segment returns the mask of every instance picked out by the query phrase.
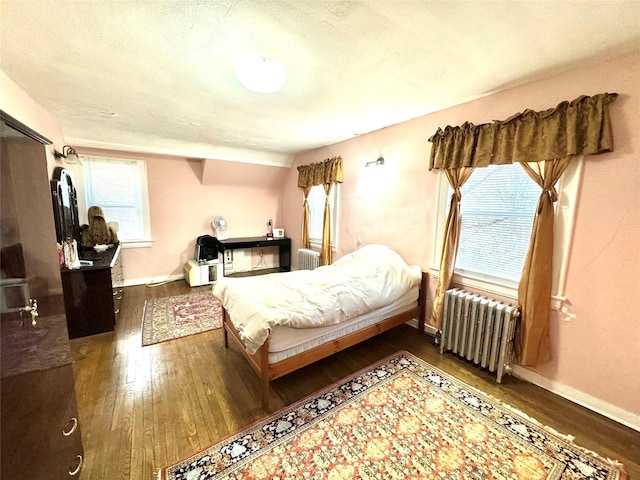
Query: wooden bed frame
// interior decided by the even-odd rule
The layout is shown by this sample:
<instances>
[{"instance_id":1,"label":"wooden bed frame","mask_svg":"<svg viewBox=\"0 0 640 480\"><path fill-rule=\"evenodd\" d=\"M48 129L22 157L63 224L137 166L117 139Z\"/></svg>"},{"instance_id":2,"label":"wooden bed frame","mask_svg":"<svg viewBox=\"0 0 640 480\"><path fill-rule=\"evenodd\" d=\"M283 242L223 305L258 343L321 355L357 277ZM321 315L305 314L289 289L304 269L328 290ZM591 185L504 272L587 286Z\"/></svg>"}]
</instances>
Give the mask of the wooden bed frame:
<instances>
[{"instance_id":1,"label":"wooden bed frame","mask_svg":"<svg viewBox=\"0 0 640 480\"><path fill-rule=\"evenodd\" d=\"M423 271L418 302L418 306L396 315L387 318L377 323L355 332L331 341L270 365L268 358L268 351L271 340L270 336L254 355L248 354L238 332L231 321L227 312L223 307L223 315L225 348L228 348L229 332L238 344L247 361L262 380L262 409L269 412L270 382L287 374L309 365L319 360L350 347L415 318L418 318L418 334L424 334L426 296L428 277L427 273Z\"/></svg>"}]
</instances>

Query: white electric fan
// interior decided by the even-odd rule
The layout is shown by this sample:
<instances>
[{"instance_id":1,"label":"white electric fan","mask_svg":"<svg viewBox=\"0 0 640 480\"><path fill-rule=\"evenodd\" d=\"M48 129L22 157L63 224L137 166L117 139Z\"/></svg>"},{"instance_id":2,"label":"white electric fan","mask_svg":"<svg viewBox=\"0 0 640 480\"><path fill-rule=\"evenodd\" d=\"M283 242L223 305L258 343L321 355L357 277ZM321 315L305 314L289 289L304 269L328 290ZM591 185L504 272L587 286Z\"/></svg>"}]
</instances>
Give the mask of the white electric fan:
<instances>
[{"instance_id":1,"label":"white electric fan","mask_svg":"<svg viewBox=\"0 0 640 480\"><path fill-rule=\"evenodd\" d=\"M228 238L224 236L224 232L227 228L227 223L224 217L220 216L215 216L212 222L212 226L215 230L217 239L223 240Z\"/></svg>"}]
</instances>

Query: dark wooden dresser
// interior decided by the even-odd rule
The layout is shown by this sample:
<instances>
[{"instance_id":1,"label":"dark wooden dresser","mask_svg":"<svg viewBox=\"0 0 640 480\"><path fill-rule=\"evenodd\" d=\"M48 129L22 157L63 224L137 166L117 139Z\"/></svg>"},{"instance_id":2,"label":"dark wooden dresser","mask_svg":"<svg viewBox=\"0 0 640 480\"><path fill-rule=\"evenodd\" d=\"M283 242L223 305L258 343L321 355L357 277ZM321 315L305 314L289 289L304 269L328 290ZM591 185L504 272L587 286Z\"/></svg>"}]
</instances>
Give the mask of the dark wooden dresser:
<instances>
[{"instance_id":1,"label":"dark wooden dresser","mask_svg":"<svg viewBox=\"0 0 640 480\"><path fill-rule=\"evenodd\" d=\"M64 315L40 316L36 326L32 326L28 317L23 323L17 313L12 316L2 316L2 357L1 406L2 478L13 479L59 479L72 477L79 473L83 459L83 449L76 402L71 354Z\"/></svg>"},{"instance_id":2,"label":"dark wooden dresser","mask_svg":"<svg viewBox=\"0 0 640 480\"><path fill-rule=\"evenodd\" d=\"M63 287L65 308L69 337L71 339L110 331L114 330L124 289L123 269L120 244L103 252L97 252L92 249L84 249L80 251L80 258L93 262L91 266L83 266L78 269L63 269L61 274Z\"/></svg>"}]
</instances>

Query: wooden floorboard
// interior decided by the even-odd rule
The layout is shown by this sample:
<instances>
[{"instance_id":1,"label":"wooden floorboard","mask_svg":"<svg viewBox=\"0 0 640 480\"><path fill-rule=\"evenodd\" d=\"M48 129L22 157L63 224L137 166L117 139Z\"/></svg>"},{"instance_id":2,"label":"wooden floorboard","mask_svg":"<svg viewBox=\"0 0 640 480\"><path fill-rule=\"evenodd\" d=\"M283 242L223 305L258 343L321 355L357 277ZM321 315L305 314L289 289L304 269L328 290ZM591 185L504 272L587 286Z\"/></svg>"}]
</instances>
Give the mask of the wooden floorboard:
<instances>
[{"instance_id":1,"label":"wooden floorboard","mask_svg":"<svg viewBox=\"0 0 640 480\"><path fill-rule=\"evenodd\" d=\"M193 454L264 416L259 396L261 383L236 346L224 349L222 329L145 347L141 346L141 320L146 300L197 291L209 291L210 287L189 288L185 281L180 280L155 287L138 286L126 288L115 332L72 340L76 390L85 454L85 462L80 478L84 480L155 480L159 468ZM640 433L623 426L536 386L509 376L498 386L495 376L450 354L441 356L431 337L417 335L415 329L403 325L273 382L272 407L278 408L300 399L399 350L406 350L459 379L509 404L561 433L574 435L576 444L624 463L630 479L640 480Z\"/></svg>"}]
</instances>

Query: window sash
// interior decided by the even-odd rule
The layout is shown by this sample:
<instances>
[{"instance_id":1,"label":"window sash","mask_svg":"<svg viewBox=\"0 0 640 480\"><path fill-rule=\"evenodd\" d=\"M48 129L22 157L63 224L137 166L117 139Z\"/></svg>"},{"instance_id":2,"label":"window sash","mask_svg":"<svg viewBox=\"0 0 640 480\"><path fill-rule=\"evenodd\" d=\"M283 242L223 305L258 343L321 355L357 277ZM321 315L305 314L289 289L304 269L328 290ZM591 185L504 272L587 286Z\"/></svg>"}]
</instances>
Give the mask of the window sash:
<instances>
[{"instance_id":1,"label":"window sash","mask_svg":"<svg viewBox=\"0 0 640 480\"><path fill-rule=\"evenodd\" d=\"M83 166L85 182L85 195L87 206L98 205L102 208L108 221L117 221L119 225L118 238L124 244L130 246L146 246L152 241L150 223L146 162L141 160L119 159L107 157L83 157Z\"/></svg>"},{"instance_id":2,"label":"window sash","mask_svg":"<svg viewBox=\"0 0 640 480\"><path fill-rule=\"evenodd\" d=\"M517 283L520 278L530 239L534 216L541 190L538 186L518 164L476 168L462 188L462 200L460 205L462 224L456 264L456 270L480 277L490 277L506 283ZM449 197L454 191L449 188Z\"/></svg>"},{"instance_id":3,"label":"window sash","mask_svg":"<svg viewBox=\"0 0 640 480\"><path fill-rule=\"evenodd\" d=\"M309 222L309 239L313 246L317 247L321 246L322 238L324 210L326 195L323 184L311 187L308 198L310 215ZM330 200L331 222L331 246L335 249L335 240L337 237L337 222L336 207L338 195L338 185L336 182L332 187L329 199Z\"/></svg>"}]
</instances>

